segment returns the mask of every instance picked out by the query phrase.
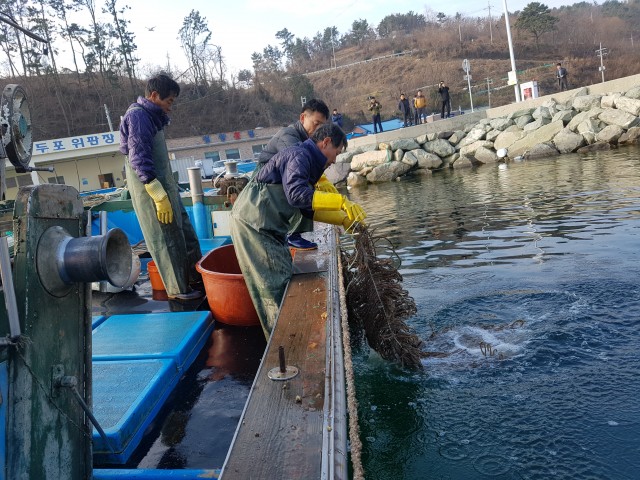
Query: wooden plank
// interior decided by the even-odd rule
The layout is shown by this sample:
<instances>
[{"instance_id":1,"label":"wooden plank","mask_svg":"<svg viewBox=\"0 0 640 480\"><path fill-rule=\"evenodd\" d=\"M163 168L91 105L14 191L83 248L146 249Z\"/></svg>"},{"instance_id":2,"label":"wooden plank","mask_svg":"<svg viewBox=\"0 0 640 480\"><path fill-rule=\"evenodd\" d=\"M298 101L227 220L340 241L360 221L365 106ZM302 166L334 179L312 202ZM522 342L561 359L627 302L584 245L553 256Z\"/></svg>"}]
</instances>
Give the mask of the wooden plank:
<instances>
[{"instance_id":1,"label":"wooden plank","mask_svg":"<svg viewBox=\"0 0 640 480\"><path fill-rule=\"evenodd\" d=\"M256 379L238 430L222 473L224 480L242 479L307 479L320 478L322 456L324 391L325 391L327 282L326 273L317 272L295 275L288 288L278 321ZM278 365L278 346L284 346L287 365L297 366L300 371L296 377L285 382L268 379L267 372Z\"/></svg>"}]
</instances>

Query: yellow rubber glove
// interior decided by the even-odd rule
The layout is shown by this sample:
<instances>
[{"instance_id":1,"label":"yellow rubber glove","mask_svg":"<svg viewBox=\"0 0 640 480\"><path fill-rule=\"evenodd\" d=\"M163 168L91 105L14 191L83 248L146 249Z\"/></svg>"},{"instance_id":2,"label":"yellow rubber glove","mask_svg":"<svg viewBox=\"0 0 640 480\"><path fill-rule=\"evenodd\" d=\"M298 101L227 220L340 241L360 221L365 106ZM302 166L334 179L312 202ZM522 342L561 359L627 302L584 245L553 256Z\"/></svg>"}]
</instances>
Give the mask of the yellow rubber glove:
<instances>
[{"instance_id":1,"label":"yellow rubber glove","mask_svg":"<svg viewBox=\"0 0 640 480\"><path fill-rule=\"evenodd\" d=\"M145 184L145 188L150 197L152 198L155 204L157 212L157 217L160 222L167 224L173 222L173 211L171 203L165 190L161 183L156 179L147 184Z\"/></svg>"},{"instance_id":2,"label":"yellow rubber glove","mask_svg":"<svg viewBox=\"0 0 640 480\"><path fill-rule=\"evenodd\" d=\"M324 174L323 174L316 184L315 186L316 190L325 192L334 193L339 193L337 189L335 187L327 178Z\"/></svg>"},{"instance_id":3,"label":"yellow rubber glove","mask_svg":"<svg viewBox=\"0 0 640 480\"><path fill-rule=\"evenodd\" d=\"M363 208L358 204L349 200L345 198L342 208L346 213L349 219L354 222L359 222L364 223L364 219L366 218L366 214Z\"/></svg>"},{"instance_id":4,"label":"yellow rubber glove","mask_svg":"<svg viewBox=\"0 0 640 480\"><path fill-rule=\"evenodd\" d=\"M320 222L334 225L341 226L349 233L356 222L350 220L345 212L341 210L337 211L318 211L314 212L313 220Z\"/></svg>"},{"instance_id":5,"label":"yellow rubber glove","mask_svg":"<svg viewBox=\"0 0 640 480\"><path fill-rule=\"evenodd\" d=\"M314 212L321 211L333 211L340 210L344 211L352 222L355 221L361 222L366 218L366 214L359 204L349 201L345 196L338 194L319 191L316 191L313 196L312 203L312 208Z\"/></svg>"}]
</instances>

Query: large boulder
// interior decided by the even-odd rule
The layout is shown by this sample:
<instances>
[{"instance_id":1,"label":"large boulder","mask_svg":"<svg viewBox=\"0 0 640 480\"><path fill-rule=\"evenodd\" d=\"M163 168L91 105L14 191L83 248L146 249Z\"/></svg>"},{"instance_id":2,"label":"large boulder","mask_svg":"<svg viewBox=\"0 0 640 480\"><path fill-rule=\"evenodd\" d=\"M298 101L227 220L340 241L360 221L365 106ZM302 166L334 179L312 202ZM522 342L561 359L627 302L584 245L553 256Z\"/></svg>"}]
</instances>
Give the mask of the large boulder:
<instances>
[{"instance_id":1,"label":"large boulder","mask_svg":"<svg viewBox=\"0 0 640 480\"><path fill-rule=\"evenodd\" d=\"M640 86L638 86L632 88L625 93L624 96L630 98L636 99L640 99Z\"/></svg>"},{"instance_id":2,"label":"large boulder","mask_svg":"<svg viewBox=\"0 0 640 480\"><path fill-rule=\"evenodd\" d=\"M584 134L589 132L595 134L599 132L606 125L599 121L600 120L588 118L586 119L577 126L575 132L579 134Z\"/></svg>"},{"instance_id":3,"label":"large boulder","mask_svg":"<svg viewBox=\"0 0 640 480\"><path fill-rule=\"evenodd\" d=\"M509 153L509 157L514 158L523 154L537 144L547 142L553 139L564 127L562 121L556 121L543 126L536 130L529 132L522 138L512 144L508 149Z\"/></svg>"},{"instance_id":4,"label":"large boulder","mask_svg":"<svg viewBox=\"0 0 640 480\"><path fill-rule=\"evenodd\" d=\"M525 126L533 121L533 117L530 115L522 115L524 116L517 117L515 120L515 125L521 129L523 129Z\"/></svg>"},{"instance_id":5,"label":"large boulder","mask_svg":"<svg viewBox=\"0 0 640 480\"><path fill-rule=\"evenodd\" d=\"M559 155L558 151L551 142L545 142L533 146L529 151L525 153L524 158L527 159L533 159L546 158Z\"/></svg>"},{"instance_id":6,"label":"large boulder","mask_svg":"<svg viewBox=\"0 0 640 480\"><path fill-rule=\"evenodd\" d=\"M626 130L638 124L639 120L637 116L631 114L621 110L617 109L604 109L598 117L599 119L609 125L617 125L621 127Z\"/></svg>"},{"instance_id":7,"label":"large boulder","mask_svg":"<svg viewBox=\"0 0 640 480\"><path fill-rule=\"evenodd\" d=\"M635 144L640 143L640 127L632 127L620 136L618 140L618 144Z\"/></svg>"},{"instance_id":8,"label":"large boulder","mask_svg":"<svg viewBox=\"0 0 640 480\"><path fill-rule=\"evenodd\" d=\"M338 184L344 182L348 176L351 170L349 163L335 163L325 170L325 174L327 178L330 182L334 184Z\"/></svg>"},{"instance_id":9,"label":"large boulder","mask_svg":"<svg viewBox=\"0 0 640 480\"><path fill-rule=\"evenodd\" d=\"M379 183L391 181L408 172L412 168L404 162L388 162L377 166L366 176L367 180L372 183Z\"/></svg>"},{"instance_id":10,"label":"large boulder","mask_svg":"<svg viewBox=\"0 0 640 480\"><path fill-rule=\"evenodd\" d=\"M635 116L640 115L640 99L635 99L621 96L615 100L615 108L622 110Z\"/></svg>"},{"instance_id":11,"label":"large boulder","mask_svg":"<svg viewBox=\"0 0 640 480\"><path fill-rule=\"evenodd\" d=\"M392 153L390 150L374 150L354 155L351 162L351 170L358 171L366 167L374 167L387 162L391 161Z\"/></svg>"},{"instance_id":12,"label":"large boulder","mask_svg":"<svg viewBox=\"0 0 640 480\"><path fill-rule=\"evenodd\" d=\"M564 128L555 135L553 139L555 146L560 153L569 153L575 151L586 143L582 135L575 133L568 128Z\"/></svg>"},{"instance_id":13,"label":"large boulder","mask_svg":"<svg viewBox=\"0 0 640 480\"><path fill-rule=\"evenodd\" d=\"M572 109L568 110L560 110L553 116L552 121L556 121L560 120L564 122L565 127L572 119L575 116L576 112Z\"/></svg>"},{"instance_id":14,"label":"large boulder","mask_svg":"<svg viewBox=\"0 0 640 480\"><path fill-rule=\"evenodd\" d=\"M497 138L500 133L503 133L499 130L492 130L486 133L486 140L492 142Z\"/></svg>"},{"instance_id":15,"label":"large boulder","mask_svg":"<svg viewBox=\"0 0 640 480\"><path fill-rule=\"evenodd\" d=\"M400 149L406 151L420 148L420 144L412 138L402 139L393 140L389 142L389 146L391 150L396 151Z\"/></svg>"},{"instance_id":16,"label":"large boulder","mask_svg":"<svg viewBox=\"0 0 640 480\"><path fill-rule=\"evenodd\" d=\"M486 137L486 131L483 126L479 126L474 128L467 134L465 138L460 141L457 145L457 147L462 147L473 143Z\"/></svg>"},{"instance_id":17,"label":"large boulder","mask_svg":"<svg viewBox=\"0 0 640 480\"><path fill-rule=\"evenodd\" d=\"M551 120L553 115L551 113L548 107L540 106L533 111L532 116L535 120L544 119Z\"/></svg>"},{"instance_id":18,"label":"large boulder","mask_svg":"<svg viewBox=\"0 0 640 480\"><path fill-rule=\"evenodd\" d=\"M451 164L452 169L459 169L470 168L478 165L479 164L474 158L465 156L460 156L459 158L455 160L456 161Z\"/></svg>"},{"instance_id":19,"label":"large boulder","mask_svg":"<svg viewBox=\"0 0 640 480\"><path fill-rule=\"evenodd\" d=\"M582 112L577 113L566 126L566 127L575 132L579 124L585 120L591 118L597 118L602 112L604 110L598 107L588 111Z\"/></svg>"},{"instance_id":20,"label":"large boulder","mask_svg":"<svg viewBox=\"0 0 640 480\"><path fill-rule=\"evenodd\" d=\"M461 155L473 155L476 150L480 148L494 149L494 143L486 140L480 140L468 145L461 147L459 151Z\"/></svg>"},{"instance_id":21,"label":"large boulder","mask_svg":"<svg viewBox=\"0 0 640 480\"><path fill-rule=\"evenodd\" d=\"M338 155L336 159L336 163L350 163L352 159L355 154L355 151L347 151L349 152L344 152Z\"/></svg>"},{"instance_id":22,"label":"large boulder","mask_svg":"<svg viewBox=\"0 0 640 480\"><path fill-rule=\"evenodd\" d=\"M424 150L417 149L406 152L403 161L414 166L417 164L418 168L426 168L435 169L440 168L443 164L443 160L438 155L424 151Z\"/></svg>"},{"instance_id":23,"label":"large boulder","mask_svg":"<svg viewBox=\"0 0 640 480\"><path fill-rule=\"evenodd\" d=\"M491 128L497 130L502 131L509 127L509 126L514 125L514 120L502 117L498 118L492 119L489 124Z\"/></svg>"},{"instance_id":24,"label":"large boulder","mask_svg":"<svg viewBox=\"0 0 640 480\"><path fill-rule=\"evenodd\" d=\"M447 140L441 139L437 139L430 142L425 143L422 148L427 152L435 154L442 158L443 158L452 154L457 150Z\"/></svg>"},{"instance_id":25,"label":"large boulder","mask_svg":"<svg viewBox=\"0 0 640 480\"><path fill-rule=\"evenodd\" d=\"M524 131L516 126L513 126L502 132L498 135L494 141L494 147L496 151L504 148L508 148L514 143L519 140L525 135Z\"/></svg>"},{"instance_id":26,"label":"large boulder","mask_svg":"<svg viewBox=\"0 0 640 480\"><path fill-rule=\"evenodd\" d=\"M499 160L495 150L482 146L474 151L473 157L480 162L484 164L498 162Z\"/></svg>"},{"instance_id":27,"label":"large boulder","mask_svg":"<svg viewBox=\"0 0 640 480\"><path fill-rule=\"evenodd\" d=\"M583 154L598 151L602 151L611 150L612 147L610 143L604 142L598 142L579 148L576 152Z\"/></svg>"},{"instance_id":28,"label":"large boulder","mask_svg":"<svg viewBox=\"0 0 640 480\"><path fill-rule=\"evenodd\" d=\"M551 122L550 118L542 117L541 117L529 123L522 128L526 132L532 131L538 129L544 125L551 123Z\"/></svg>"},{"instance_id":29,"label":"large boulder","mask_svg":"<svg viewBox=\"0 0 640 480\"><path fill-rule=\"evenodd\" d=\"M616 100L622 96L622 94L620 93L610 93L612 94L604 95L601 99L601 108L615 108L616 104Z\"/></svg>"},{"instance_id":30,"label":"large boulder","mask_svg":"<svg viewBox=\"0 0 640 480\"><path fill-rule=\"evenodd\" d=\"M348 186L352 187L363 186L368 184L367 178L359 173L355 172L350 172L348 176L346 181Z\"/></svg>"},{"instance_id":31,"label":"large boulder","mask_svg":"<svg viewBox=\"0 0 640 480\"><path fill-rule=\"evenodd\" d=\"M515 121L518 118L525 116L527 116L531 117L532 111L533 113L534 108L528 108L520 110L519 110L508 115L507 118Z\"/></svg>"},{"instance_id":32,"label":"large boulder","mask_svg":"<svg viewBox=\"0 0 640 480\"><path fill-rule=\"evenodd\" d=\"M573 109L580 111L586 111L591 109L595 107L600 107L601 101L601 95L583 95L574 98L572 103Z\"/></svg>"},{"instance_id":33,"label":"large boulder","mask_svg":"<svg viewBox=\"0 0 640 480\"><path fill-rule=\"evenodd\" d=\"M613 143L617 143L619 138L624 132L621 126L615 125L608 125L596 134L595 138L599 142Z\"/></svg>"},{"instance_id":34,"label":"large boulder","mask_svg":"<svg viewBox=\"0 0 640 480\"><path fill-rule=\"evenodd\" d=\"M464 137L465 139L466 133L461 130L457 130L453 132L453 133L448 139L449 143L453 145L457 145Z\"/></svg>"},{"instance_id":35,"label":"large boulder","mask_svg":"<svg viewBox=\"0 0 640 480\"><path fill-rule=\"evenodd\" d=\"M394 151L392 157L392 161L402 161L403 157L404 157L405 151L401 149L397 149L399 150Z\"/></svg>"}]
</instances>

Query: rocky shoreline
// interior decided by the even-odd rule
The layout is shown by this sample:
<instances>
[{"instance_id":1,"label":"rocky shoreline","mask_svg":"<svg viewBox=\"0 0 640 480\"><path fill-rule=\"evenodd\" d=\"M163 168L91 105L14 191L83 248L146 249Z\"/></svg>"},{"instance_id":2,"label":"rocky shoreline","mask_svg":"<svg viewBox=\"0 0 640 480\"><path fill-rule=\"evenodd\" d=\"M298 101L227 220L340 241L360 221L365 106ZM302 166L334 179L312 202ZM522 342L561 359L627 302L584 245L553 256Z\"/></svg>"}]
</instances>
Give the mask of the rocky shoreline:
<instances>
[{"instance_id":1,"label":"rocky shoreline","mask_svg":"<svg viewBox=\"0 0 640 480\"><path fill-rule=\"evenodd\" d=\"M359 146L340 155L328 176L336 184L346 184L352 187L395 180L405 175L431 175L434 171L447 168L455 169L477 167L487 164L495 164L521 158L526 159L544 158L567 153L614 149L620 145L640 143L640 85L626 91L601 94L589 94L588 88L577 89L566 101L560 102L551 98L536 108L524 108L502 117L482 119L478 122L466 124L463 129L423 134L417 137L401 138L385 142Z\"/></svg>"}]
</instances>

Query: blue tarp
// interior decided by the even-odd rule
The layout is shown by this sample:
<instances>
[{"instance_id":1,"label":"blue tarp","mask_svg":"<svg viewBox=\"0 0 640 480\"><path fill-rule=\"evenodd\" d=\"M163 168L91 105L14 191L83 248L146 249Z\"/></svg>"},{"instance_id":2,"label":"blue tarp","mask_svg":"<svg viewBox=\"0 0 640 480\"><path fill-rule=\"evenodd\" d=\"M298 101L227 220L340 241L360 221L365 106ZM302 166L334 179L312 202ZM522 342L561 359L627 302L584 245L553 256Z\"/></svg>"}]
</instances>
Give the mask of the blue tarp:
<instances>
[{"instance_id":1,"label":"blue tarp","mask_svg":"<svg viewBox=\"0 0 640 480\"><path fill-rule=\"evenodd\" d=\"M375 133L373 123L369 124L357 125L353 132L349 133L346 137L349 139ZM390 119L392 120L383 121L382 124L383 131L388 131L398 129L403 127L404 123L402 120L396 119ZM364 131L364 133L360 132Z\"/></svg>"}]
</instances>

